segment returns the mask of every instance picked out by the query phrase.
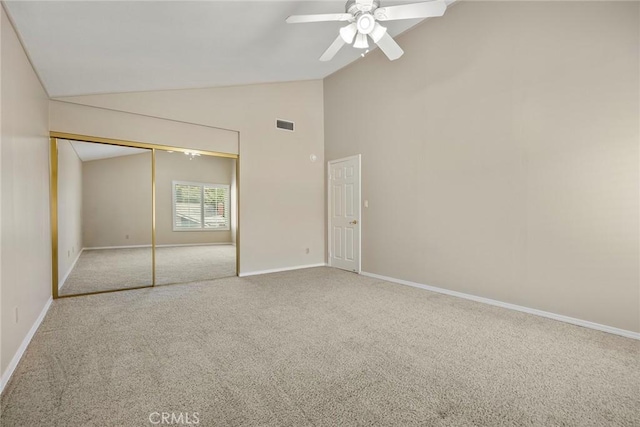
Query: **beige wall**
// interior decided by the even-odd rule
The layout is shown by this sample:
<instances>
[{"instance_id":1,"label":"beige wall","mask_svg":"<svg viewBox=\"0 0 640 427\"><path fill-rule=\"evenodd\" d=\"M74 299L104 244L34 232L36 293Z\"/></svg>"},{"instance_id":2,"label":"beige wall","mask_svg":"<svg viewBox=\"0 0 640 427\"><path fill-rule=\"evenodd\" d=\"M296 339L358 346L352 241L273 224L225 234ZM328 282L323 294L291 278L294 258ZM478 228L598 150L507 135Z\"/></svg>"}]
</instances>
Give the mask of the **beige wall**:
<instances>
[{"instance_id":1,"label":"beige wall","mask_svg":"<svg viewBox=\"0 0 640 427\"><path fill-rule=\"evenodd\" d=\"M83 247L82 234L82 162L69 141L59 140L57 145L58 149L58 267L59 286L64 284L61 280L65 279L79 255Z\"/></svg>"},{"instance_id":2,"label":"beige wall","mask_svg":"<svg viewBox=\"0 0 640 427\"><path fill-rule=\"evenodd\" d=\"M1 172L1 238L0 283L1 331L0 369L4 377L11 361L51 296L51 257L49 207L49 181L48 98L37 78L2 7L0 7L1 47L1 134L0 142ZM15 315L16 308L18 312L17 323Z\"/></svg>"},{"instance_id":3,"label":"beige wall","mask_svg":"<svg viewBox=\"0 0 640 427\"><path fill-rule=\"evenodd\" d=\"M640 332L639 237L639 2L469 2L452 7L443 18L430 20L397 39L407 53L399 60L391 63L377 51L325 80L326 160L363 153L363 199L369 199L370 207L363 210L363 267L365 271L504 301L633 331Z\"/></svg>"},{"instance_id":4,"label":"beige wall","mask_svg":"<svg viewBox=\"0 0 640 427\"><path fill-rule=\"evenodd\" d=\"M64 98L68 101L206 125L217 126L240 131L240 234L240 272L247 272L314 264L324 262L324 175L323 81L308 81L302 82L205 89L164 91L87 96ZM275 118L289 119L296 122L296 132L287 132L275 129ZM311 154L317 155L318 159L314 164L309 159ZM311 249L306 255L305 248Z\"/></svg>"},{"instance_id":5,"label":"beige wall","mask_svg":"<svg viewBox=\"0 0 640 427\"><path fill-rule=\"evenodd\" d=\"M160 119L143 115L129 114L102 108L98 108L57 101L50 101L50 127L52 131L148 143L161 145L238 154L238 135L236 131L221 129L190 123Z\"/></svg>"},{"instance_id":6,"label":"beige wall","mask_svg":"<svg viewBox=\"0 0 640 427\"><path fill-rule=\"evenodd\" d=\"M172 181L182 181L232 185L232 166L235 160L208 156L201 156L190 160L182 153L170 153L160 151L156 152L156 241L158 245L177 244L232 243L231 231L173 231L172 188Z\"/></svg>"},{"instance_id":7,"label":"beige wall","mask_svg":"<svg viewBox=\"0 0 640 427\"><path fill-rule=\"evenodd\" d=\"M152 183L151 166L152 156L150 150L145 153L82 162L82 210L83 244L84 248L123 246L150 245L152 238Z\"/></svg>"}]
</instances>

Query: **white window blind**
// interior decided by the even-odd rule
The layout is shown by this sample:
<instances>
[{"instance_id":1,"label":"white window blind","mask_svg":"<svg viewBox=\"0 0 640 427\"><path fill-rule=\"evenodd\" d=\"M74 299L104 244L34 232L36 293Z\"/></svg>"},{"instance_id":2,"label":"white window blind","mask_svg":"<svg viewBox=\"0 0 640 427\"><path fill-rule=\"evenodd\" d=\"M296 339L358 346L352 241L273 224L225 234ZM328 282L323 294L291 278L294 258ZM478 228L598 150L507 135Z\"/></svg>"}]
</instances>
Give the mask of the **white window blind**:
<instances>
[{"instance_id":1,"label":"white window blind","mask_svg":"<svg viewBox=\"0 0 640 427\"><path fill-rule=\"evenodd\" d=\"M210 230L230 230L230 185L198 183L173 181L173 231Z\"/></svg>"}]
</instances>

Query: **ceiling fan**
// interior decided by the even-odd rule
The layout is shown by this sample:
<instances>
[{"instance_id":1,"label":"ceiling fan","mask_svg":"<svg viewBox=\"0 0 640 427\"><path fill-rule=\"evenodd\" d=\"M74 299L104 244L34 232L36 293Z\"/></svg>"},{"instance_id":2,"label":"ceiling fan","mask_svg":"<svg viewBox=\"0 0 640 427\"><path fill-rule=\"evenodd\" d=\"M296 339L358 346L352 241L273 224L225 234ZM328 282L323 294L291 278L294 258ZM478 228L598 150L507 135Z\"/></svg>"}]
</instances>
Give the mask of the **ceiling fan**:
<instances>
[{"instance_id":1,"label":"ceiling fan","mask_svg":"<svg viewBox=\"0 0 640 427\"><path fill-rule=\"evenodd\" d=\"M353 47L363 49L369 49L368 36L381 49L390 60L395 60L402 56L404 52L388 33L386 28L378 23L385 21L434 17L440 17L445 13L447 5L444 0L434 0L425 2L385 7L380 7L380 0L348 0L345 7L345 13L305 15L292 15L287 18L286 23L302 23L336 21L349 22L346 26L340 28L339 35L320 58L320 61L330 61L344 45L353 43Z\"/></svg>"}]
</instances>

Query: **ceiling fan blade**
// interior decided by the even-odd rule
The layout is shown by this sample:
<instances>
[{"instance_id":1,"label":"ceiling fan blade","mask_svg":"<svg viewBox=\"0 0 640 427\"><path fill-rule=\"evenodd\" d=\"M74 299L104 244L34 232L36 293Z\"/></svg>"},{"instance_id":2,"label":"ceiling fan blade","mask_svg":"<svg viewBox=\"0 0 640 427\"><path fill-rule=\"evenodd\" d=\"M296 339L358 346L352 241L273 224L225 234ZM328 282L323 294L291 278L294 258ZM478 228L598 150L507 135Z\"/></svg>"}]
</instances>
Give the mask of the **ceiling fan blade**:
<instances>
[{"instance_id":1,"label":"ceiling fan blade","mask_svg":"<svg viewBox=\"0 0 640 427\"><path fill-rule=\"evenodd\" d=\"M386 31L384 34L376 43L380 49L384 52L388 59L392 61L397 59L401 57L404 53L402 49L393 39Z\"/></svg>"},{"instance_id":2,"label":"ceiling fan blade","mask_svg":"<svg viewBox=\"0 0 640 427\"><path fill-rule=\"evenodd\" d=\"M325 62L326 61L330 61L345 44L345 43L340 34L336 39L323 54L318 60Z\"/></svg>"},{"instance_id":3,"label":"ceiling fan blade","mask_svg":"<svg viewBox=\"0 0 640 427\"><path fill-rule=\"evenodd\" d=\"M442 16L445 13L447 6L446 2L441 0L435 0L433 1L386 7L382 7L375 10L374 13L375 18L380 21L384 21L421 18L436 17Z\"/></svg>"},{"instance_id":4,"label":"ceiling fan blade","mask_svg":"<svg viewBox=\"0 0 640 427\"><path fill-rule=\"evenodd\" d=\"M340 21L347 21L355 19L352 14L346 13L339 13L335 14L325 14L303 15L295 15L289 16L286 20L287 23L306 23L317 22Z\"/></svg>"}]
</instances>

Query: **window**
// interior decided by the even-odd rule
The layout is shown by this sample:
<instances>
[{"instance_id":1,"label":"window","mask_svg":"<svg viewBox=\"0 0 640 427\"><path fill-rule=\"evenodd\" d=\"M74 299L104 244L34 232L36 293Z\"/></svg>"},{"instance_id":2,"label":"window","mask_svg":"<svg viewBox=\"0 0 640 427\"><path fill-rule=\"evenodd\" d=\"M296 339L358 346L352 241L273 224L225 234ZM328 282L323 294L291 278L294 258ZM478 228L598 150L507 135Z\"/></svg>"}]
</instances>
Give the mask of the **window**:
<instances>
[{"instance_id":1,"label":"window","mask_svg":"<svg viewBox=\"0 0 640 427\"><path fill-rule=\"evenodd\" d=\"M173 181L173 231L197 231L230 230L230 185L212 184Z\"/></svg>"}]
</instances>

